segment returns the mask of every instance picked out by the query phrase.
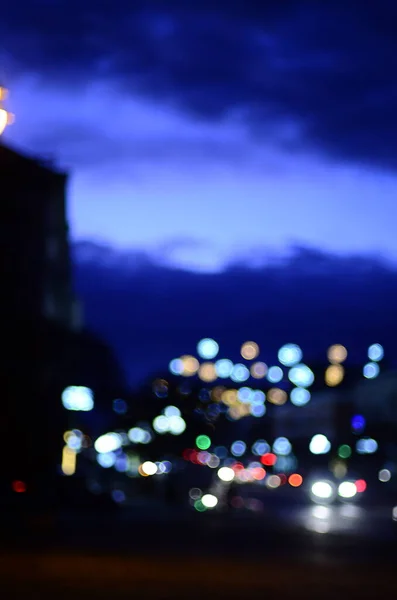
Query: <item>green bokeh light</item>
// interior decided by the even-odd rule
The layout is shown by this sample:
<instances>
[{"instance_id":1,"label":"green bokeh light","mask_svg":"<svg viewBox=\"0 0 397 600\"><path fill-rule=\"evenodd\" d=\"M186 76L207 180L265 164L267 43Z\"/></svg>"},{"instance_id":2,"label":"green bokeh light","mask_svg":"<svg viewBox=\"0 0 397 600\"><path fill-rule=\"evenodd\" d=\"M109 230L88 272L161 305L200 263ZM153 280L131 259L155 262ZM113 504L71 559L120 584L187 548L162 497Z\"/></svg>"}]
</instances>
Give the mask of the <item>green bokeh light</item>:
<instances>
[{"instance_id":1,"label":"green bokeh light","mask_svg":"<svg viewBox=\"0 0 397 600\"><path fill-rule=\"evenodd\" d=\"M201 499L194 501L194 507L197 511L202 512L203 512L207 509L206 508L202 502Z\"/></svg>"},{"instance_id":2,"label":"green bokeh light","mask_svg":"<svg viewBox=\"0 0 397 600\"><path fill-rule=\"evenodd\" d=\"M211 446L211 442L210 438L206 435L199 435L196 439L196 446L201 450L206 450Z\"/></svg>"},{"instance_id":3,"label":"green bokeh light","mask_svg":"<svg viewBox=\"0 0 397 600\"><path fill-rule=\"evenodd\" d=\"M352 453L351 447L349 445L345 444L344 444L340 446L338 450L338 456L341 458L346 459L350 457Z\"/></svg>"}]
</instances>

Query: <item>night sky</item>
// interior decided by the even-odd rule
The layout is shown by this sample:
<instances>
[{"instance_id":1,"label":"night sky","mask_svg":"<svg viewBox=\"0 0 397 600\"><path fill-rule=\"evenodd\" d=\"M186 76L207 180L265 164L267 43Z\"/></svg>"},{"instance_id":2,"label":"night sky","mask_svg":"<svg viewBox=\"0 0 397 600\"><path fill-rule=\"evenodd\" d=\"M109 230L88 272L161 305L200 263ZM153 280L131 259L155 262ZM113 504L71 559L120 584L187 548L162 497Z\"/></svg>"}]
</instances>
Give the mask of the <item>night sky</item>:
<instances>
[{"instance_id":1,"label":"night sky","mask_svg":"<svg viewBox=\"0 0 397 600\"><path fill-rule=\"evenodd\" d=\"M367 289L375 272L388 273L388 299L396 288L394 265L397 261L396 208L397 176L397 5L393 0L279 1L136 0L131 2L97 0L45 2L18 0L8 4L0 23L0 76L11 93L6 106L16 115L16 122L5 132L4 141L21 149L53 159L57 165L70 172L69 213L76 263L76 284L86 303L87 322L111 341L133 378L171 359L173 353L187 351L197 335L219 335L237 346L256 331L266 345L267 310L271 304L265 285L255 289L255 280L264 281L268 262L284 257L279 277L288 281L300 268L324 279L312 288L327 290L308 313L309 298L295 277L296 289L277 288L284 299L279 319L289 322L298 295L305 313L302 331L312 330L340 305L353 312L352 293L367 316L362 328L369 328L368 336L383 333L372 324L377 306L380 311L384 295L375 299L351 290L349 302L338 293L341 279L356 281L357 267ZM88 291L80 274L89 266L91 274L100 272L107 285L94 278ZM303 333L290 328L280 335L283 342ZM179 287L187 284L198 293L187 300ZM324 335L315 344L326 344L333 332L320 328ZM379 267L378 256L391 261L391 266ZM144 358L138 358L141 341L145 339ZM118 266L110 277L109 264ZM371 265L364 277L362 264ZM226 265L239 262L237 270Z\"/></svg>"}]
</instances>

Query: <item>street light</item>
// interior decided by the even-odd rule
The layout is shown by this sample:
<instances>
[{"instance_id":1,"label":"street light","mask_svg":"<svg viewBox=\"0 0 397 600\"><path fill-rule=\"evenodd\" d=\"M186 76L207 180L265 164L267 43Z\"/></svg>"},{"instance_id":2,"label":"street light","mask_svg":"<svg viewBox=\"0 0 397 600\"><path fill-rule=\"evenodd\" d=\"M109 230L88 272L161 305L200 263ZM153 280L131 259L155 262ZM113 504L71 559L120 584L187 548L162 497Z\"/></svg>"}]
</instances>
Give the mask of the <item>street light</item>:
<instances>
[{"instance_id":1,"label":"street light","mask_svg":"<svg viewBox=\"0 0 397 600\"><path fill-rule=\"evenodd\" d=\"M3 102L7 97L9 91L4 88L0 86L0 136L4 131L6 127L14 122L14 115L8 112L3 106Z\"/></svg>"}]
</instances>

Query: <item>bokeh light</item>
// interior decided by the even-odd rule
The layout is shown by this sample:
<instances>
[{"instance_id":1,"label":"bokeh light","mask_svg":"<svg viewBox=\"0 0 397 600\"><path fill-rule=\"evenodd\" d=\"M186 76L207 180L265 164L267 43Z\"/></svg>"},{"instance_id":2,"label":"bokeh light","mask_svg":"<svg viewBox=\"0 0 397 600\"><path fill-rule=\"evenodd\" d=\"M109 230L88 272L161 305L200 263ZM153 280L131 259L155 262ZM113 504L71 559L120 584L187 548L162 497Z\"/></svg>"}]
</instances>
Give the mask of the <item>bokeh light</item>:
<instances>
[{"instance_id":1,"label":"bokeh light","mask_svg":"<svg viewBox=\"0 0 397 600\"><path fill-rule=\"evenodd\" d=\"M297 387L292 389L290 393L290 400L292 404L298 407L304 406L311 400L311 395L310 391L305 388L301 387Z\"/></svg>"},{"instance_id":2,"label":"bokeh light","mask_svg":"<svg viewBox=\"0 0 397 600\"><path fill-rule=\"evenodd\" d=\"M242 382L247 380L250 376L250 372L248 368L244 365L240 363L238 363L233 366L232 372L230 377L233 381L238 382Z\"/></svg>"},{"instance_id":3,"label":"bokeh light","mask_svg":"<svg viewBox=\"0 0 397 600\"><path fill-rule=\"evenodd\" d=\"M346 444L342 444L338 449L338 456L343 459L346 459L350 457L352 453L351 447L350 446Z\"/></svg>"},{"instance_id":4,"label":"bokeh light","mask_svg":"<svg viewBox=\"0 0 397 600\"><path fill-rule=\"evenodd\" d=\"M82 386L68 386L62 393L61 400L62 398L62 403L65 409L73 411L80 411L87 412L93 410L94 406L94 396L93 391L89 388Z\"/></svg>"},{"instance_id":5,"label":"bokeh light","mask_svg":"<svg viewBox=\"0 0 397 600\"><path fill-rule=\"evenodd\" d=\"M205 338L200 340L197 346L197 352L200 357L206 360L210 360L216 357L219 351L219 345L214 339L210 338Z\"/></svg>"},{"instance_id":6,"label":"bokeh light","mask_svg":"<svg viewBox=\"0 0 397 600\"><path fill-rule=\"evenodd\" d=\"M331 448L331 444L326 436L322 434L317 434L312 437L310 442L309 449L311 453L316 455L325 454L329 452Z\"/></svg>"},{"instance_id":7,"label":"bokeh light","mask_svg":"<svg viewBox=\"0 0 397 600\"><path fill-rule=\"evenodd\" d=\"M234 366L232 361L228 359L220 359L215 362L215 369L218 377L221 378L229 378L231 375Z\"/></svg>"},{"instance_id":8,"label":"bokeh light","mask_svg":"<svg viewBox=\"0 0 397 600\"><path fill-rule=\"evenodd\" d=\"M292 450L292 446L289 440L285 437L279 437L274 441L272 450L276 454L282 456L286 456L290 454Z\"/></svg>"},{"instance_id":9,"label":"bokeh light","mask_svg":"<svg viewBox=\"0 0 397 600\"><path fill-rule=\"evenodd\" d=\"M378 476L379 481L385 483L390 481L391 477L391 471L388 469L384 468L379 471Z\"/></svg>"},{"instance_id":10,"label":"bokeh light","mask_svg":"<svg viewBox=\"0 0 397 600\"><path fill-rule=\"evenodd\" d=\"M290 369L288 373L288 377L291 382L295 385L301 387L308 387L312 385L315 379L314 374L310 368L306 365L302 364L298 364Z\"/></svg>"},{"instance_id":11,"label":"bokeh light","mask_svg":"<svg viewBox=\"0 0 397 600\"><path fill-rule=\"evenodd\" d=\"M339 364L345 361L347 357L347 350L343 345L339 344L335 344L331 346L330 346L327 352L327 357L330 363L335 364Z\"/></svg>"},{"instance_id":12,"label":"bokeh light","mask_svg":"<svg viewBox=\"0 0 397 600\"><path fill-rule=\"evenodd\" d=\"M384 355L384 350L381 344L377 343L371 345L368 349L368 357L370 361L379 361L383 359Z\"/></svg>"},{"instance_id":13,"label":"bokeh light","mask_svg":"<svg viewBox=\"0 0 397 600\"><path fill-rule=\"evenodd\" d=\"M287 393L283 390L279 388L272 388L268 390L267 395L267 400L271 403L280 406L286 403L288 398L288 397Z\"/></svg>"},{"instance_id":14,"label":"bokeh light","mask_svg":"<svg viewBox=\"0 0 397 600\"><path fill-rule=\"evenodd\" d=\"M311 492L313 496L317 499L324 500L330 500L334 495L334 488L331 482L325 481L318 481L313 483L311 487Z\"/></svg>"},{"instance_id":15,"label":"bokeh light","mask_svg":"<svg viewBox=\"0 0 397 600\"><path fill-rule=\"evenodd\" d=\"M333 364L328 366L325 372L325 383L330 387L334 387L338 385L343 381L345 372L343 366L338 364Z\"/></svg>"},{"instance_id":16,"label":"bokeh light","mask_svg":"<svg viewBox=\"0 0 397 600\"><path fill-rule=\"evenodd\" d=\"M245 453L246 449L246 443L240 440L236 440L231 446L231 452L234 456L239 457L241 456Z\"/></svg>"},{"instance_id":17,"label":"bokeh light","mask_svg":"<svg viewBox=\"0 0 397 600\"><path fill-rule=\"evenodd\" d=\"M266 363L259 361L251 365L250 372L252 377L256 379L261 379L265 377L268 371L268 367L267 367Z\"/></svg>"},{"instance_id":18,"label":"bokeh light","mask_svg":"<svg viewBox=\"0 0 397 600\"><path fill-rule=\"evenodd\" d=\"M202 496L201 500L203 504L206 508L214 508L218 503L218 498L214 495L209 493Z\"/></svg>"},{"instance_id":19,"label":"bokeh light","mask_svg":"<svg viewBox=\"0 0 397 600\"><path fill-rule=\"evenodd\" d=\"M369 438L362 438L356 441L356 452L359 454L371 454L375 453L378 449L378 444L375 439Z\"/></svg>"},{"instance_id":20,"label":"bokeh light","mask_svg":"<svg viewBox=\"0 0 397 600\"><path fill-rule=\"evenodd\" d=\"M203 381L207 383L215 381L217 378L217 374L215 366L215 364L210 362L205 362L200 365L198 373L199 378Z\"/></svg>"},{"instance_id":21,"label":"bokeh light","mask_svg":"<svg viewBox=\"0 0 397 600\"><path fill-rule=\"evenodd\" d=\"M186 377L190 377L195 375L197 372L199 368L199 362L194 356L188 355L183 355L180 360L182 361L182 372L181 374Z\"/></svg>"},{"instance_id":22,"label":"bokeh light","mask_svg":"<svg viewBox=\"0 0 397 600\"><path fill-rule=\"evenodd\" d=\"M206 435L198 435L196 439L196 446L201 450L207 450L211 445L211 439Z\"/></svg>"},{"instance_id":23,"label":"bokeh light","mask_svg":"<svg viewBox=\"0 0 397 600\"><path fill-rule=\"evenodd\" d=\"M298 487L302 485L303 481L303 479L301 475L296 473L292 474L291 474L288 479L289 484L293 487Z\"/></svg>"},{"instance_id":24,"label":"bokeh light","mask_svg":"<svg viewBox=\"0 0 397 600\"><path fill-rule=\"evenodd\" d=\"M259 351L259 347L257 343L250 341L248 341L243 344L241 348L241 356L246 360L253 360L258 357Z\"/></svg>"},{"instance_id":25,"label":"bokeh light","mask_svg":"<svg viewBox=\"0 0 397 600\"><path fill-rule=\"evenodd\" d=\"M150 461L146 461L141 465L141 469L144 474L149 476L154 475L156 474L158 469L156 464Z\"/></svg>"},{"instance_id":26,"label":"bokeh light","mask_svg":"<svg viewBox=\"0 0 397 600\"><path fill-rule=\"evenodd\" d=\"M351 421L351 426L354 433L361 433L365 429L366 423L365 418L361 415L354 415Z\"/></svg>"},{"instance_id":27,"label":"bokeh light","mask_svg":"<svg viewBox=\"0 0 397 600\"><path fill-rule=\"evenodd\" d=\"M285 366L290 367L298 364L302 360L303 354L301 349L298 345L294 344L286 344L279 349L278 354L278 358L279 362Z\"/></svg>"},{"instance_id":28,"label":"bokeh light","mask_svg":"<svg viewBox=\"0 0 397 600\"><path fill-rule=\"evenodd\" d=\"M226 482L230 482L234 479L235 475L235 473L232 468L228 467L221 467L218 471L218 476L222 481Z\"/></svg>"},{"instance_id":29,"label":"bokeh light","mask_svg":"<svg viewBox=\"0 0 397 600\"><path fill-rule=\"evenodd\" d=\"M94 446L95 450L99 453L105 453L112 452L120 448L122 444L122 440L121 436L117 433L111 432L101 436L95 441Z\"/></svg>"},{"instance_id":30,"label":"bokeh light","mask_svg":"<svg viewBox=\"0 0 397 600\"><path fill-rule=\"evenodd\" d=\"M364 377L368 379L372 379L376 378L379 374L380 370L379 364L375 362L371 362L366 364L363 368L363 373Z\"/></svg>"},{"instance_id":31,"label":"bokeh light","mask_svg":"<svg viewBox=\"0 0 397 600\"><path fill-rule=\"evenodd\" d=\"M353 498L357 493L357 488L355 482L345 481L340 484L338 488L338 493L340 497L347 499Z\"/></svg>"},{"instance_id":32,"label":"bokeh light","mask_svg":"<svg viewBox=\"0 0 397 600\"><path fill-rule=\"evenodd\" d=\"M183 360L180 358L174 358L176 359L171 360L169 364L169 371L174 375L182 375L184 370Z\"/></svg>"},{"instance_id":33,"label":"bokeh light","mask_svg":"<svg viewBox=\"0 0 397 600\"><path fill-rule=\"evenodd\" d=\"M284 374L283 375L283 370L278 366L272 366L268 369L267 373L267 377L268 381L272 383L276 383L280 382L283 378Z\"/></svg>"}]
</instances>

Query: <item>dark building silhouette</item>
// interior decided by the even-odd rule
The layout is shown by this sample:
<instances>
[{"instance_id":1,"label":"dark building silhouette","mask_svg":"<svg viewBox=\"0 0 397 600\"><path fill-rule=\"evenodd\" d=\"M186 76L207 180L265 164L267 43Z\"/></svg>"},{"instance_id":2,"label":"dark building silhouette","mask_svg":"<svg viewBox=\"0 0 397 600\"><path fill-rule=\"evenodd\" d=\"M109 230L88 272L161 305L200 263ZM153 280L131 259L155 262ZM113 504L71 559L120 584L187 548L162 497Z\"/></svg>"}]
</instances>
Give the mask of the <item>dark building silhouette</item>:
<instances>
[{"instance_id":1,"label":"dark building silhouette","mask_svg":"<svg viewBox=\"0 0 397 600\"><path fill-rule=\"evenodd\" d=\"M79 305L73 294L67 223L65 213L65 199L67 176L38 160L24 156L0 143L0 183L2 192L1 215L0 269L2 286L1 303L1 325L3 350L0 371L2 386L2 397L0 407L0 439L5 450L0 468L0 486L6 491L12 489L12 481L23 480L34 497L46 498L55 490L63 443L62 434L70 424L70 416L61 403L61 392L67 385L86 385L93 388L103 399L114 388L123 387L122 376L110 350L82 327Z\"/></svg>"}]
</instances>

